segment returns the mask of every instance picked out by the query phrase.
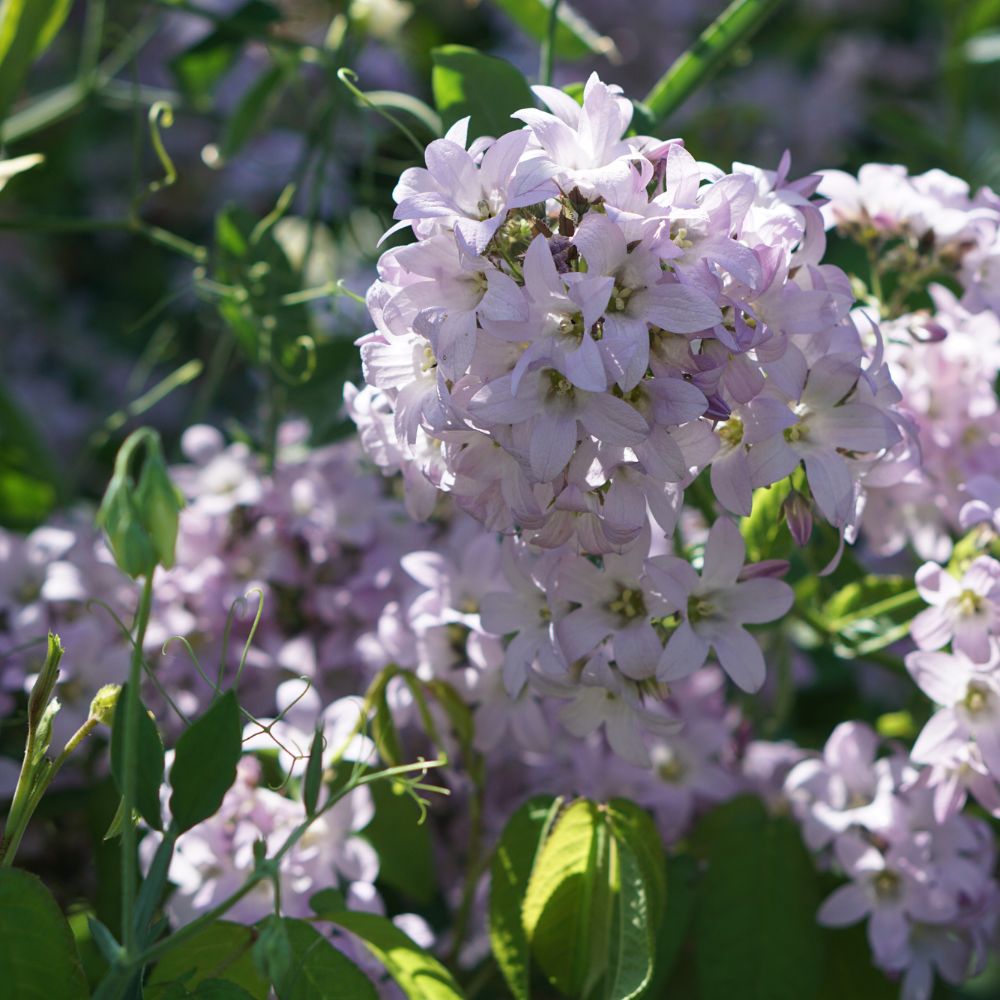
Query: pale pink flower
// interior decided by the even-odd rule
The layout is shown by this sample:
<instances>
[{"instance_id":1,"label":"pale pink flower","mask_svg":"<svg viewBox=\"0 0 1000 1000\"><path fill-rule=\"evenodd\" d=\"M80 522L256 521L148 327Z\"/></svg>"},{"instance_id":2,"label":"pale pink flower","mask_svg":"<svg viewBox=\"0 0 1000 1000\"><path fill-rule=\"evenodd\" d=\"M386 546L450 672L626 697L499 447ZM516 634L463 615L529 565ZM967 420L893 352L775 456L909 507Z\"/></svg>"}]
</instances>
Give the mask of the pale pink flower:
<instances>
[{"instance_id":1,"label":"pale pink flower","mask_svg":"<svg viewBox=\"0 0 1000 1000\"><path fill-rule=\"evenodd\" d=\"M687 561L676 556L654 556L648 560L646 569L652 588L680 618L680 623L668 639L657 668L657 678L668 681L688 676L704 664L711 649L722 667L734 682L744 690L755 691L762 686L766 673L764 659L757 642L743 626L776 620L787 612L793 601L792 589L779 580L764 578L739 581L745 557L745 545L737 527L729 518L720 518L713 525L706 544L703 568L700 576Z\"/></svg>"}]
</instances>

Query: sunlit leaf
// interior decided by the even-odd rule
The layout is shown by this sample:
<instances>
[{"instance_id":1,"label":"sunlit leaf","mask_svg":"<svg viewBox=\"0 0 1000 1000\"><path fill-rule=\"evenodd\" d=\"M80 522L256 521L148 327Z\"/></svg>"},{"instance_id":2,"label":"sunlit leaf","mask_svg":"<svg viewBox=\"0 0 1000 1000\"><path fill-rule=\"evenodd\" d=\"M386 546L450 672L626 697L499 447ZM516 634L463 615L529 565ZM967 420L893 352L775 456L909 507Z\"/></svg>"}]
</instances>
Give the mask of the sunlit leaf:
<instances>
[{"instance_id":1,"label":"sunlit leaf","mask_svg":"<svg viewBox=\"0 0 1000 1000\"><path fill-rule=\"evenodd\" d=\"M515 67L501 59L485 55L472 48L456 45L446 45L432 50L433 68L432 81L435 103L446 129L463 117L470 116L469 139L484 135L499 136L520 126L509 117L514 111L534 105L534 98L526 79Z\"/></svg>"}]
</instances>

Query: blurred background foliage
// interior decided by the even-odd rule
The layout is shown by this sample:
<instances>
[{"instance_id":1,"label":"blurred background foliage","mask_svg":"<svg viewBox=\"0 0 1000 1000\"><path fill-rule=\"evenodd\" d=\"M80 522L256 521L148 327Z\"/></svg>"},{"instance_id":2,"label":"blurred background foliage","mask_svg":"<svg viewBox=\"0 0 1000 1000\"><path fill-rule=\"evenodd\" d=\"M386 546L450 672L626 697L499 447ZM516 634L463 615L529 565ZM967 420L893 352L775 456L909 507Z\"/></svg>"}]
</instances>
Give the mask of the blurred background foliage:
<instances>
[{"instance_id":1,"label":"blurred background foliage","mask_svg":"<svg viewBox=\"0 0 1000 1000\"><path fill-rule=\"evenodd\" d=\"M0 524L27 529L64 501L101 492L117 445L139 420L161 428L170 447L189 423L208 419L272 454L277 425L289 413L308 416L317 442L347 433L340 406L343 382L359 375L353 340L367 329L361 296L374 275L378 239L391 222L393 185L441 126L431 105L432 49L445 44L467 45L508 60L535 82L548 13L543 0L80 0L62 3L67 22L17 90L2 129L4 158L41 154L45 161L8 181L0 206ZM665 136L681 135L695 155L726 166L736 159L774 168L784 149L791 150L794 175L823 167L854 169L870 159L903 163L915 172L938 166L978 184L1000 185L1000 0L785 0L749 44L739 47L714 78L658 130ZM638 100L723 7L717 0L580 0L562 6L553 57L555 84L570 87L595 70Z\"/></svg>"}]
</instances>

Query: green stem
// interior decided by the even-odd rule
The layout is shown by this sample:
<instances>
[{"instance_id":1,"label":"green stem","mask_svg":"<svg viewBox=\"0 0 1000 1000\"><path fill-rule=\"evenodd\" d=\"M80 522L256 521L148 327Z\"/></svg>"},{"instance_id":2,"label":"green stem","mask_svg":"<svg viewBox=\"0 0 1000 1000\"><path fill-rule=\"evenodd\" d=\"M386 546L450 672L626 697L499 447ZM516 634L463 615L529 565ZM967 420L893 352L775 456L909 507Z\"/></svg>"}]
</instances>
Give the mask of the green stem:
<instances>
[{"instance_id":1,"label":"green stem","mask_svg":"<svg viewBox=\"0 0 1000 1000\"><path fill-rule=\"evenodd\" d=\"M97 70L42 95L8 118L4 124L3 131L5 141L12 144L46 128L80 109L91 96L113 82L114 78L155 33L160 24L160 18L155 18L138 26L100 65Z\"/></svg>"},{"instance_id":2,"label":"green stem","mask_svg":"<svg viewBox=\"0 0 1000 1000\"><path fill-rule=\"evenodd\" d=\"M38 217L26 216L15 219L0 219L0 230L25 231L47 233L88 233L110 231L128 232L141 237L151 243L171 250L197 263L204 263L208 257L207 249L184 238L155 226L150 225L137 218L113 219L78 219L54 217Z\"/></svg>"},{"instance_id":3,"label":"green stem","mask_svg":"<svg viewBox=\"0 0 1000 1000\"><path fill-rule=\"evenodd\" d=\"M316 814L305 819L292 831L278 850L263 866L252 873L241 887L215 907L174 932L170 936L132 956L126 954L125 962L128 967L141 967L154 962L164 954L199 932L202 928L223 916L258 884L271 878L278 868L282 859L295 845L315 821L332 808L342 799L360 786L420 770L440 766L441 761L420 762L398 766L359 777L351 781L331 797Z\"/></svg>"},{"instance_id":4,"label":"green stem","mask_svg":"<svg viewBox=\"0 0 1000 1000\"><path fill-rule=\"evenodd\" d=\"M700 86L719 70L736 47L746 42L778 7L782 0L734 0L711 25L705 29L693 45L679 57L655 85L643 103L648 119L640 124L653 128L665 120Z\"/></svg>"},{"instance_id":5,"label":"green stem","mask_svg":"<svg viewBox=\"0 0 1000 1000\"><path fill-rule=\"evenodd\" d=\"M137 784L139 714L141 710L140 689L143 656L142 647L150 615L152 600L152 571L145 576L136 617L134 643L132 652L123 721L123 773L122 780L123 812L121 869L122 875L122 940L126 956L131 956L135 945L135 930L132 919L137 873L137 832L133 821Z\"/></svg>"},{"instance_id":6,"label":"green stem","mask_svg":"<svg viewBox=\"0 0 1000 1000\"><path fill-rule=\"evenodd\" d=\"M912 589L885 599L834 620L826 626L827 630L832 633L839 633L848 625L860 620L877 617L886 614L923 602L922 598L916 589Z\"/></svg>"},{"instance_id":7,"label":"green stem","mask_svg":"<svg viewBox=\"0 0 1000 1000\"><path fill-rule=\"evenodd\" d=\"M11 866L25 831L41 800L54 778L70 755L76 748L98 725L98 719L89 717L70 739L58 757L45 770L41 778L22 789L22 783L19 779L15 802L11 809L11 821L12 830L4 837L0 867L7 867ZM20 807L16 806L18 794L23 795ZM15 810L19 807L19 812L15 820Z\"/></svg>"},{"instance_id":8,"label":"green stem","mask_svg":"<svg viewBox=\"0 0 1000 1000\"><path fill-rule=\"evenodd\" d=\"M540 56L539 82L543 85L550 86L552 82L554 66L555 50L555 38L558 25L558 11L560 4L560 0L550 0L546 32L545 36L542 42Z\"/></svg>"},{"instance_id":9,"label":"green stem","mask_svg":"<svg viewBox=\"0 0 1000 1000\"><path fill-rule=\"evenodd\" d=\"M99 57L104 28L106 9L106 0L88 0L83 32L83 41L81 47L78 77L88 89L93 90L99 68Z\"/></svg>"}]
</instances>

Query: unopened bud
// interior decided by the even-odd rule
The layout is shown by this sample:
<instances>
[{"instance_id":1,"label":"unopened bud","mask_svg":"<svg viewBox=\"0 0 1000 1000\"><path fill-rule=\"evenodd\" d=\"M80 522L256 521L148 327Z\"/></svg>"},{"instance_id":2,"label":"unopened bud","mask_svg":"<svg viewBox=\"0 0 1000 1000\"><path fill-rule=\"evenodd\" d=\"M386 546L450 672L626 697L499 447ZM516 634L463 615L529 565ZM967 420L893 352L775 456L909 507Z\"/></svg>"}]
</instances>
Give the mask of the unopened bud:
<instances>
[{"instance_id":1,"label":"unopened bud","mask_svg":"<svg viewBox=\"0 0 1000 1000\"><path fill-rule=\"evenodd\" d=\"M738 581L742 582L753 579L770 578L782 579L790 570L790 564L787 560L779 559L771 559L745 565L738 575Z\"/></svg>"},{"instance_id":2,"label":"unopened bud","mask_svg":"<svg viewBox=\"0 0 1000 1000\"><path fill-rule=\"evenodd\" d=\"M184 500L169 479L158 435L148 428L143 428L129 436L119 450L115 463L114 474L103 499L98 515L98 522L104 529L117 563L131 577L148 576L158 563L166 568L173 566L178 525L179 512ZM137 485L130 468L134 454L141 445L144 449Z\"/></svg>"},{"instance_id":3,"label":"unopened bud","mask_svg":"<svg viewBox=\"0 0 1000 1000\"><path fill-rule=\"evenodd\" d=\"M59 663L64 651L59 636L49 632L47 655L42 668L34 682L28 702L28 723L30 731L36 729L51 699L59 674Z\"/></svg>"},{"instance_id":4,"label":"unopened bud","mask_svg":"<svg viewBox=\"0 0 1000 1000\"><path fill-rule=\"evenodd\" d=\"M165 568L170 569L174 564L180 511L184 505L183 497L170 480L162 453L157 439L154 446L149 445L136 490L136 498L142 521L146 527L152 540L158 562Z\"/></svg>"},{"instance_id":5,"label":"unopened bud","mask_svg":"<svg viewBox=\"0 0 1000 1000\"><path fill-rule=\"evenodd\" d=\"M793 489L782 503L782 511L793 539L798 546L802 547L806 545L811 535L813 524L812 513L810 505L806 498L799 492Z\"/></svg>"},{"instance_id":6,"label":"unopened bud","mask_svg":"<svg viewBox=\"0 0 1000 1000\"><path fill-rule=\"evenodd\" d=\"M33 748L32 761L32 766L37 766L45 756L51 742L53 719L60 709L62 704L54 697L48 704L37 726Z\"/></svg>"},{"instance_id":7,"label":"unopened bud","mask_svg":"<svg viewBox=\"0 0 1000 1000\"><path fill-rule=\"evenodd\" d=\"M102 724L110 726L117 701L122 687L116 684L108 684L101 687L92 700L89 711L89 718L93 719Z\"/></svg>"}]
</instances>

